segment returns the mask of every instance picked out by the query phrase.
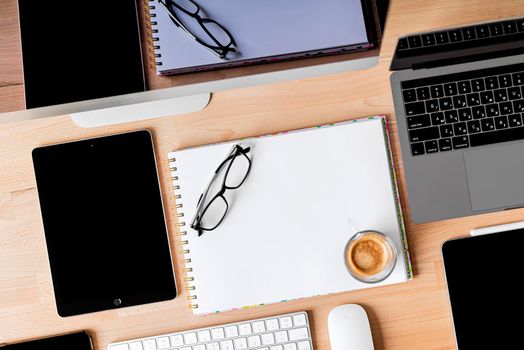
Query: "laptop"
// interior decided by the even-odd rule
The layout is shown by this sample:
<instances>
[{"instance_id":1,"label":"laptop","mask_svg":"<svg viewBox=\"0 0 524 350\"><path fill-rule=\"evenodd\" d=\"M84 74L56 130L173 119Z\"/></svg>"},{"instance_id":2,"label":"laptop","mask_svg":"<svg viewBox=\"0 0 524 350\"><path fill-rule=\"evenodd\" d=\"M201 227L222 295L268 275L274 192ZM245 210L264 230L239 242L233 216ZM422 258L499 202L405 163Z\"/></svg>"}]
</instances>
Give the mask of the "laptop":
<instances>
[{"instance_id":1,"label":"laptop","mask_svg":"<svg viewBox=\"0 0 524 350\"><path fill-rule=\"evenodd\" d=\"M391 82L398 132L407 187L411 217L414 222L419 223L522 207L524 203L524 114L524 17L431 32L408 35L399 39L391 67Z\"/></svg>"}]
</instances>

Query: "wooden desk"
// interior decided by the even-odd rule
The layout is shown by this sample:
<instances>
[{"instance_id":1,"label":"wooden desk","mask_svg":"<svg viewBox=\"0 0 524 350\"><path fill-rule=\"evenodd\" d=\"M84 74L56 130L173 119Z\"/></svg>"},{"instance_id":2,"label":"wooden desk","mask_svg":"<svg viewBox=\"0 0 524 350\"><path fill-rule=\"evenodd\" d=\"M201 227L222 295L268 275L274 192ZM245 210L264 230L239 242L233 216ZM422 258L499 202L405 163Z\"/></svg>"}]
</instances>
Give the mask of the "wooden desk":
<instances>
[{"instance_id":1,"label":"wooden desk","mask_svg":"<svg viewBox=\"0 0 524 350\"><path fill-rule=\"evenodd\" d=\"M454 349L454 338L440 254L441 243L451 237L464 236L472 228L524 219L524 209L420 225L410 223L408 205L390 92L388 67L397 38L400 34L514 16L524 16L524 2L512 0L499 1L487 0L393 0L379 65L369 70L215 93L208 108L199 113L95 129L82 129L74 125L67 116L0 126L0 342L8 342L86 328L93 333L97 349L105 349L109 342L307 309L311 319L315 349L328 349L327 316L332 307L346 303L360 303L369 313L376 349ZM56 314L30 155L34 146L149 127L154 133L159 160L162 188L165 194L169 193L168 181L167 152L179 148L298 128L361 116L387 113L391 124L393 147L415 276L414 281L396 285L289 302L207 316L195 316L188 310L184 292L173 301L69 318L59 318ZM21 73L17 43L16 14L10 0L0 0L0 100L2 109L21 106ZM174 200L166 195L169 229L174 242L175 224ZM181 285L181 265L178 250L173 249L178 281Z\"/></svg>"}]
</instances>

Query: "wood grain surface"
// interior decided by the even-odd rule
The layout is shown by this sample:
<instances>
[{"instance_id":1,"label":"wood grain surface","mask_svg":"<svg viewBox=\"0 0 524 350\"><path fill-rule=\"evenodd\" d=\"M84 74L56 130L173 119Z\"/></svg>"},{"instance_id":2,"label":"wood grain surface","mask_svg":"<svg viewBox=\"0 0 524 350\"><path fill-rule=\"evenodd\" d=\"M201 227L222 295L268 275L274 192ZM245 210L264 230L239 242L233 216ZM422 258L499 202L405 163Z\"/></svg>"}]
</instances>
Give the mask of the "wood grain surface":
<instances>
[{"instance_id":1,"label":"wood grain surface","mask_svg":"<svg viewBox=\"0 0 524 350\"><path fill-rule=\"evenodd\" d=\"M376 349L451 349L455 347L447 293L440 254L441 244L447 239L466 235L471 228L524 220L524 209L424 224L411 224L389 83L389 64L398 36L407 33L517 16L524 16L524 1L508 0L395 0L392 4L378 67L367 70L220 92L214 94L210 105L202 112L101 128L83 129L75 126L67 116L1 125L0 130L0 343L85 329L93 333L96 349L105 349L110 342L302 310L308 311L312 327L315 349L328 349L327 316L331 309L339 304L356 303L363 305L369 315ZM145 128L150 129L154 135L178 282L182 286L182 267L176 237L176 213L170 192L167 152L186 147L299 128L374 114L387 114L390 125L393 149L415 278L407 283L312 298L204 316L194 316L187 306L185 290L173 301L67 318L57 317L31 160L31 149L41 145ZM16 8L16 0L0 0L0 111L23 109L23 91ZM212 72L208 76L163 78L158 87L251 73L267 67L259 66L236 70Z\"/></svg>"}]
</instances>

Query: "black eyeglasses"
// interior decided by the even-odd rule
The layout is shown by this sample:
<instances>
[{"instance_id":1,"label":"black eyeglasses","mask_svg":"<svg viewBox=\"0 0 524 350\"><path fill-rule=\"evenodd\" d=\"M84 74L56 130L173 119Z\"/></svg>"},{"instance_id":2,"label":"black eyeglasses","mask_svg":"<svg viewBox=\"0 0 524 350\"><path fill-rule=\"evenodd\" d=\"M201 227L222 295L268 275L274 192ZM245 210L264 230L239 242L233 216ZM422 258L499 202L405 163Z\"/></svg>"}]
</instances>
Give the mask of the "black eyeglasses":
<instances>
[{"instance_id":1,"label":"black eyeglasses","mask_svg":"<svg viewBox=\"0 0 524 350\"><path fill-rule=\"evenodd\" d=\"M211 231L217 228L221 223L225 217L229 207L228 202L224 195L226 190L238 189L245 181L251 169L251 159L246 155L250 151L249 147L243 148L239 145L235 145L228 154L224 161L219 165L201 196L197 205L197 210L191 222L191 228L198 231L198 236L202 235L204 231Z\"/></svg>"},{"instance_id":2,"label":"black eyeglasses","mask_svg":"<svg viewBox=\"0 0 524 350\"><path fill-rule=\"evenodd\" d=\"M216 21L212 19L203 17L198 13L204 13L199 5L192 0L158 0L167 10L173 23L180 28L201 45L205 47L222 59L226 59L229 53L237 52L235 42L229 31ZM191 26L191 21L196 21L200 27Z\"/></svg>"}]
</instances>

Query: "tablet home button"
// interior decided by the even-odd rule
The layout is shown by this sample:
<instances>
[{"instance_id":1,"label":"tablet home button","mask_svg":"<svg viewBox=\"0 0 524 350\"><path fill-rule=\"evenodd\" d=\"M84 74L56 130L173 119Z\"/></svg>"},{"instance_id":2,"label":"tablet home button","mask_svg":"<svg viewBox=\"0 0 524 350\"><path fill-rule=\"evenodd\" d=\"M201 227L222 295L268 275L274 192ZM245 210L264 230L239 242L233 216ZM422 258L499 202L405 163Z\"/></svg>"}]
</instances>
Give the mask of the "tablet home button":
<instances>
[{"instance_id":1,"label":"tablet home button","mask_svg":"<svg viewBox=\"0 0 524 350\"><path fill-rule=\"evenodd\" d=\"M115 306L120 306L122 303L121 299L118 298L113 300L115 301L113 302Z\"/></svg>"}]
</instances>

